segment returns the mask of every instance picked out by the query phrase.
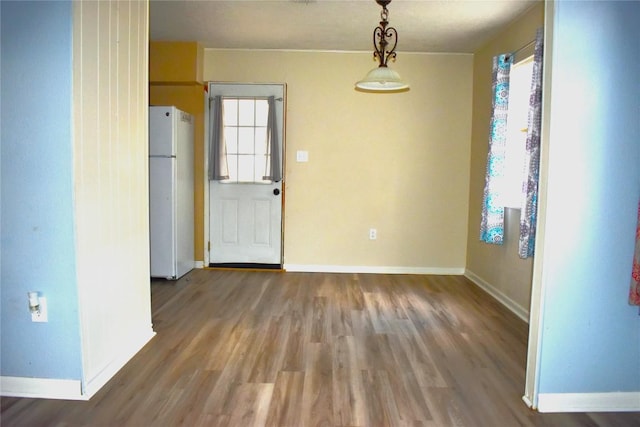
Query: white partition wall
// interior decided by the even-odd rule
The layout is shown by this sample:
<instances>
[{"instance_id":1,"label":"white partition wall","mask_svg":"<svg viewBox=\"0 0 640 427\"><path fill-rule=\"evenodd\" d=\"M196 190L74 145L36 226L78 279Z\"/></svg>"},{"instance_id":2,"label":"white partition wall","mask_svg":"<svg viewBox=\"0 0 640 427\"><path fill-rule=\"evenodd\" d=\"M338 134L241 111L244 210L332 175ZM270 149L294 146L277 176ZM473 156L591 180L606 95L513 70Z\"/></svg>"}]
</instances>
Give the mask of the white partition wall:
<instances>
[{"instance_id":1,"label":"white partition wall","mask_svg":"<svg viewBox=\"0 0 640 427\"><path fill-rule=\"evenodd\" d=\"M100 2L74 2L74 147L77 271L80 306L85 393L91 394L104 384L121 366L152 337L150 303L148 198L148 3L138 1L104 1Z\"/></svg>"}]
</instances>

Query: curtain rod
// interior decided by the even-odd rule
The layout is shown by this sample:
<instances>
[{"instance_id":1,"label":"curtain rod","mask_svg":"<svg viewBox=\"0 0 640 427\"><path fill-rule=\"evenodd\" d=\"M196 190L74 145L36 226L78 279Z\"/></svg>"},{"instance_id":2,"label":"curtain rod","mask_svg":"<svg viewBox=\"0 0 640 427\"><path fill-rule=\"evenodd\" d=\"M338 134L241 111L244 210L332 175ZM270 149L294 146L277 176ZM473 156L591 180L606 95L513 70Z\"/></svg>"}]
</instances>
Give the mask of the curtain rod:
<instances>
[{"instance_id":1,"label":"curtain rod","mask_svg":"<svg viewBox=\"0 0 640 427\"><path fill-rule=\"evenodd\" d=\"M535 44L536 39L533 39L527 43L509 54L508 55L509 57L514 56L518 53L534 44Z\"/></svg>"},{"instance_id":2,"label":"curtain rod","mask_svg":"<svg viewBox=\"0 0 640 427\"><path fill-rule=\"evenodd\" d=\"M223 99L243 99L256 100L261 99L259 100L267 99L270 97L268 96L236 96L230 95L224 96L226 95L221 95ZM283 97L279 97L274 99L277 101L283 101ZM213 99L213 96L210 96L209 100Z\"/></svg>"}]
</instances>

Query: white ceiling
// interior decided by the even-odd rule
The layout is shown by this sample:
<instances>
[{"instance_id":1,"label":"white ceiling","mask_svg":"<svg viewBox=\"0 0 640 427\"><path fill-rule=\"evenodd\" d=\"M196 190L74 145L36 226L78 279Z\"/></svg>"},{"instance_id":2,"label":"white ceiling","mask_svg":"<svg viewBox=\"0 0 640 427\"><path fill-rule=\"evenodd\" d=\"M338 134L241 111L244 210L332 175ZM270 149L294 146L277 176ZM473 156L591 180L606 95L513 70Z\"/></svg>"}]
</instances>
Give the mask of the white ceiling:
<instances>
[{"instance_id":1,"label":"white ceiling","mask_svg":"<svg viewBox=\"0 0 640 427\"><path fill-rule=\"evenodd\" d=\"M381 7L372 0L288 0L281 1L261 0L256 1L242 0L225 1L219 0L150 0L150 36L152 40L197 41L207 48L319 50L342 51L373 51L373 30L380 20ZM390 26L395 27L398 33L397 52L452 52L471 53L493 37L499 29L527 11L537 0L394 0L388 5Z\"/></svg>"}]
</instances>

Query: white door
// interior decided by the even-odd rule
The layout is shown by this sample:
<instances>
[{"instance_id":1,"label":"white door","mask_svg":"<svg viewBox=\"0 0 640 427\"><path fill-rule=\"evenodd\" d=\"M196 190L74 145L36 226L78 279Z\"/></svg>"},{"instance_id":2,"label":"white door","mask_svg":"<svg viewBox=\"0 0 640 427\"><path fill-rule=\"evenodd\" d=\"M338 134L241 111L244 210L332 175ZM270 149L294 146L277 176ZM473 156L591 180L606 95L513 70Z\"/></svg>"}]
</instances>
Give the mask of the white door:
<instances>
[{"instance_id":1,"label":"white door","mask_svg":"<svg viewBox=\"0 0 640 427\"><path fill-rule=\"evenodd\" d=\"M272 84L240 84L210 83L209 96L222 96L223 108L223 122L229 174L229 179L221 181L209 181L209 259L211 265L260 265L282 266L282 181L263 180L265 161L266 116L268 112L268 97L275 96L275 110L279 157L284 160L284 85Z\"/></svg>"}]
</instances>

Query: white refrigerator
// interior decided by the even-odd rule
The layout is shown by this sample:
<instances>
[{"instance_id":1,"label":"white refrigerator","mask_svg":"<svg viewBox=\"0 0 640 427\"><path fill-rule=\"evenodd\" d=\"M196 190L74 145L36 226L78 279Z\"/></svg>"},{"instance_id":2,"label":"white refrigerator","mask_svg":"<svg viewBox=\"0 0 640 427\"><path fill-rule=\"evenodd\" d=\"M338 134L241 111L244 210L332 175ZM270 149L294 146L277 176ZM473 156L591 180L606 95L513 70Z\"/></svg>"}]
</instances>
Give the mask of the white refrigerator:
<instances>
[{"instance_id":1,"label":"white refrigerator","mask_svg":"<svg viewBox=\"0 0 640 427\"><path fill-rule=\"evenodd\" d=\"M149 111L149 155L150 263L151 277L177 280L194 268L194 184L193 159L194 125L192 116L172 106L150 106Z\"/></svg>"}]
</instances>

